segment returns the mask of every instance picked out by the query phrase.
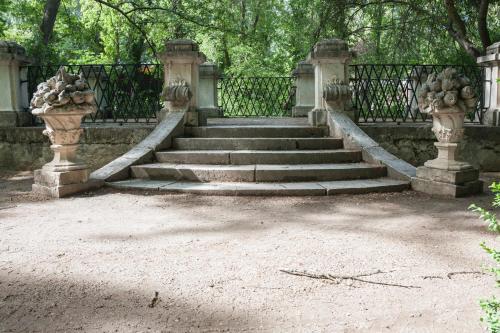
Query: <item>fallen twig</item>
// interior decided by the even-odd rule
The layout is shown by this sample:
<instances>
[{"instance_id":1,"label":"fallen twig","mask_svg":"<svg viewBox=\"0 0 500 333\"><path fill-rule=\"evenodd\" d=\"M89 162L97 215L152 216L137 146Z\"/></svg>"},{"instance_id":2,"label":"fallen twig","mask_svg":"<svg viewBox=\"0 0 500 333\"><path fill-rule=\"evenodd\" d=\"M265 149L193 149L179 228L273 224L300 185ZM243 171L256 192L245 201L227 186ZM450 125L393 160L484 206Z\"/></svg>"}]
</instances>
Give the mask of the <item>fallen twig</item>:
<instances>
[{"instance_id":1,"label":"fallen twig","mask_svg":"<svg viewBox=\"0 0 500 333\"><path fill-rule=\"evenodd\" d=\"M486 273L479 271L460 271L458 272L451 272L447 274L448 279L451 279L453 275L458 275L473 274L486 275Z\"/></svg>"},{"instance_id":2,"label":"fallen twig","mask_svg":"<svg viewBox=\"0 0 500 333\"><path fill-rule=\"evenodd\" d=\"M159 292L155 291L155 295L151 301L152 302L148 305L150 308L154 308L156 305L159 299Z\"/></svg>"},{"instance_id":3,"label":"fallen twig","mask_svg":"<svg viewBox=\"0 0 500 333\"><path fill-rule=\"evenodd\" d=\"M423 276L421 277L425 280L426 279L443 279L443 277L439 276Z\"/></svg>"},{"instance_id":4,"label":"fallen twig","mask_svg":"<svg viewBox=\"0 0 500 333\"><path fill-rule=\"evenodd\" d=\"M387 286L405 288L409 289L416 288L422 288L419 286L407 285L397 284L382 282L372 281L359 278L364 277L380 274L387 273L379 270L371 273L366 273L352 276L348 276L327 274L317 274L309 273L305 271L285 270L280 270L281 272L292 275L298 276L302 276L317 279L321 279L328 280L332 281L337 284L344 280L348 280L360 282L369 284L373 284Z\"/></svg>"}]
</instances>

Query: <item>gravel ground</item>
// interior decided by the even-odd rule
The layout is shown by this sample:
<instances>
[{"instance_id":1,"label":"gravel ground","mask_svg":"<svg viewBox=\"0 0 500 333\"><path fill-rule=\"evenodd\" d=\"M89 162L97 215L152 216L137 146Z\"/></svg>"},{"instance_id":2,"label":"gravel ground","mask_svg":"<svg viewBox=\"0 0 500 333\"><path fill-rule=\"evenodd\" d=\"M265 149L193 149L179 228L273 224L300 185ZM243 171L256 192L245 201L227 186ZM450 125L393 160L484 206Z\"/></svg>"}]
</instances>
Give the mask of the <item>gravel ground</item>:
<instances>
[{"instance_id":1,"label":"gravel ground","mask_svg":"<svg viewBox=\"0 0 500 333\"><path fill-rule=\"evenodd\" d=\"M61 200L44 200L29 193L32 178L30 174L4 173L0 180L0 332L351 332L484 332L478 300L496 293L493 277L484 269L493 263L478 245L481 241L500 246L494 236L485 231L485 226L466 208L472 201L487 206L491 195L454 200L439 199L413 192L325 197L275 198L217 197L125 192L107 189ZM288 270L348 277L363 274L378 273L360 278L366 282L346 278L327 280L289 274L280 270Z\"/></svg>"}]
</instances>

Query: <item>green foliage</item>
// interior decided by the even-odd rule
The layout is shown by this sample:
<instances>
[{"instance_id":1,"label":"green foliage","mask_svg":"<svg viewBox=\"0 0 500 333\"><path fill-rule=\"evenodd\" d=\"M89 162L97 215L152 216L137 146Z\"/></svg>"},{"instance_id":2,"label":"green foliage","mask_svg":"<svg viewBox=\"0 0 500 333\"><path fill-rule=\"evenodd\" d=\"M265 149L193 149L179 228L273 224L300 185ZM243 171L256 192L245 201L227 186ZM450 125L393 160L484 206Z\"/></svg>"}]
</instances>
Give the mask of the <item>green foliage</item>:
<instances>
[{"instance_id":1,"label":"green foliage","mask_svg":"<svg viewBox=\"0 0 500 333\"><path fill-rule=\"evenodd\" d=\"M489 326L490 333L500 333L500 303L494 296L493 298L481 300L480 305L486 315L480 320L486 322ZM496 233L500 233L500 229L496 214L480 207L474 204L472 204L469 209L480 214L480 218L488 224L488 229ZM492 258L497 265L489 270L494 273L496 278L497 286L500 287L500 251L489 247L483 242L481 246ZM492 204L493 207L498 208L500 207L500 183L493 183L490 188L494 194L494 198Z\"/></svg>"},{"instance_id":2,"label":"green foliage","mask_svg":"<svg viewBox=\"0 0 500 333\"><path fill-rule=\"evenodd\" d=\"M9 2L11 1L5 0L0 0L0 37L3 37L6 27L7 14L9 7Z\"/></svg>"},{"instance_id":3,"label":"green foliage","mask_svg":"<svg viewBox=\"0 0 500 333\"><path fill-rule=\"evenodd\" d=\"M304 59L314 44L324 38L340 37L346 40L358 53L357 63L475 63L475 59L467 54L446 30L448 19L443 2L415 0L410 1L292 0L138 0L131 1L111 0L62 0L50 42L46 45L41 41L40 28L45 0L0 0L0 33L26 47L29 54L41 63L132 63L157 61L156 55L166 39L189 38L199 42L202 51L228 74L256 76L289 75L297 62ZM469 40L476 45L481 44L478 32L478 13L471 1L456 1L458 12L464 20ZM500 37L500 2L491 1L488 12L488 26L493 42Z\"/></svg>"},{"instance_id":4,"label":"green foliage","mask_svg":"<svg viewBox=\"0 0 500 333\"><path fill-rule=\"evenodd\" d=\"M481 317L481 321L486 322L489 326L489 331L492 333L500 333L500 303L494 296L490 299L480 301L480 305L485 313L485 317Z\"/></svg>"}]
</instances>

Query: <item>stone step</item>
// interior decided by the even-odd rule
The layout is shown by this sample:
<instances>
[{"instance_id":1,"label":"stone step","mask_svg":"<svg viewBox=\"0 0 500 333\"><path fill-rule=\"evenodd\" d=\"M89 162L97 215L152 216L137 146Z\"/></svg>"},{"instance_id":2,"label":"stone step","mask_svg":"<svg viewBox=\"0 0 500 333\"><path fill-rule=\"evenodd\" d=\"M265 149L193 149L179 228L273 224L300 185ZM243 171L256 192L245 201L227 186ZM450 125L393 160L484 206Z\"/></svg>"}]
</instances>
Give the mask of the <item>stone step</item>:
<instances>
[{"instance_id":1,"label":"stone step","mask_svg":"<svg viewBox=\"0 0 500 333\"><path fill-rule=\"evenodd\" d=\"M134 190L160 191L168 193L187 193L209 195L218 195L235 196L239 195L258 196L310 196L342 194L357 194L375 192L397 192L409 189L409 183L405 181L400 181L387 178L376 178L378 179L354 180L330 181L326 182L306 182L284 183L229 183L225 182L213 183L206 183L179 181L165 181L136 179L107 183L108 186L119 189Z\"/></svg>"},{"instance_id":2,"label":"stone step","mask_svg":"<svg viewBox=\"0 0 500 333\"><path fill-rule=\"evenodd\" d=\"M340 149L336 150L240 150L180 150L157 152L156 157L157 161L163 163L196 164L231 164L235 165L256 164L311 164L334 163L360 162L362 158L361 151L357 150L349 150Z\"/></svg>"},{"instance_id":3,"label":"stone step","mask_svg":"<svg viewBox=\"0 0 500 333\"><path fill-rule=\"evenodd\" d=\"M286 150L309 149L339 149L343 147L342 139L332 138L175 138L173 141L173 148L177 150Z\"/></svg>"},{"instance_id":4,"label":"stone step","mask_svg":"<svg viewBox=\"0 0 500 333\"><path fill-rule=\"evenodd\" d=\"M387 172L385 166L374 165L363 163L318 164L277 165L273 164L239 165L182 164L156 163L142 165L132 166L131 169L133 177L144 179L167 180L172 179L205 182L278 182L311 181L343 180L354 179L379 178L385 176Z\"/></svg>"},{"instance_id":5,"label":"stone step","mask_svg":"<svg viewBox=\"0 0 500 333\"><path fill-rule=\"evenodd\" d=\"M258 126L238 125L230 125L228 126L215 126L193 127L185 127L185 133L187 136L213 138L253 138L257 137L264 138L297 138L320 137L324 137L328 135L328 130L326 127L294 126L276 126L262 125Z\"/></svg>"}]
</instances>

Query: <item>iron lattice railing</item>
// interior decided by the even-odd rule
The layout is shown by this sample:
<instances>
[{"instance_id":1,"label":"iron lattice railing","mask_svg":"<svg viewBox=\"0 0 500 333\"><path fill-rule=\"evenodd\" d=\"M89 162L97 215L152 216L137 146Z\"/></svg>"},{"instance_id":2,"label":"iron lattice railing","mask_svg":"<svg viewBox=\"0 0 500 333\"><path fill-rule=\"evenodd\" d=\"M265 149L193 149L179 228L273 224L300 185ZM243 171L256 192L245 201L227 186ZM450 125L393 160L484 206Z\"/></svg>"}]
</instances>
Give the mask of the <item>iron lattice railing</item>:
<instances>
[{"instance_id":1,"label":"iron lattice railing","mask_svg":"<svg viewBox=\"0 0 500 333\"><path fill-rule=\"evenodd\" d=\"M218 83L218 88L219 106L223 111L224 117L277 117L290 115L292 108L295 104L295 89L293 77L220 77Z\"/></svg>"},{"instance_id":2,"label":"iron lattice railing","mask_svg":"<svg viewBox=\"0 0 500 333\"><path fill-rule=\"evenodd\" d=\"M380 65L368 64L350 65L351 85L353 89L353 105L359 116L359 122L415 122L430 121L431 117L421 113L418 108L417 101L417 91L420 85L424 83L429 73L438 73L448 67L456 68L461 73L465 74L471 81L472 86L475 90L478 97L477 106L475 112L468 114L466 118L466 122L478 123L482 122L484 111L487 107L483 106L483 85L489 83L485 81L484 68L478 66L456 65L424 65L390 64Z\"/></svg>"},{"instance_id":3,"label":"iron lattice railing","mask_svg":"<svg viewBox=\"0 0 500 333\"><path fill-rule=\"evenodd\" d=\"M95 97L98 109L96 113L85 117L84 122L149 122L156 121L156 114L161 108L160 98L163 82L163 66L156 64L120 64L100 65L39 65L27 66L27 80L20 83L28 85L28 93L30 101L38 85L53 76L61 66L65 67L69 73L76 74L82 73L91 88L95 93Z\"/></svg>"}]
</instances>

